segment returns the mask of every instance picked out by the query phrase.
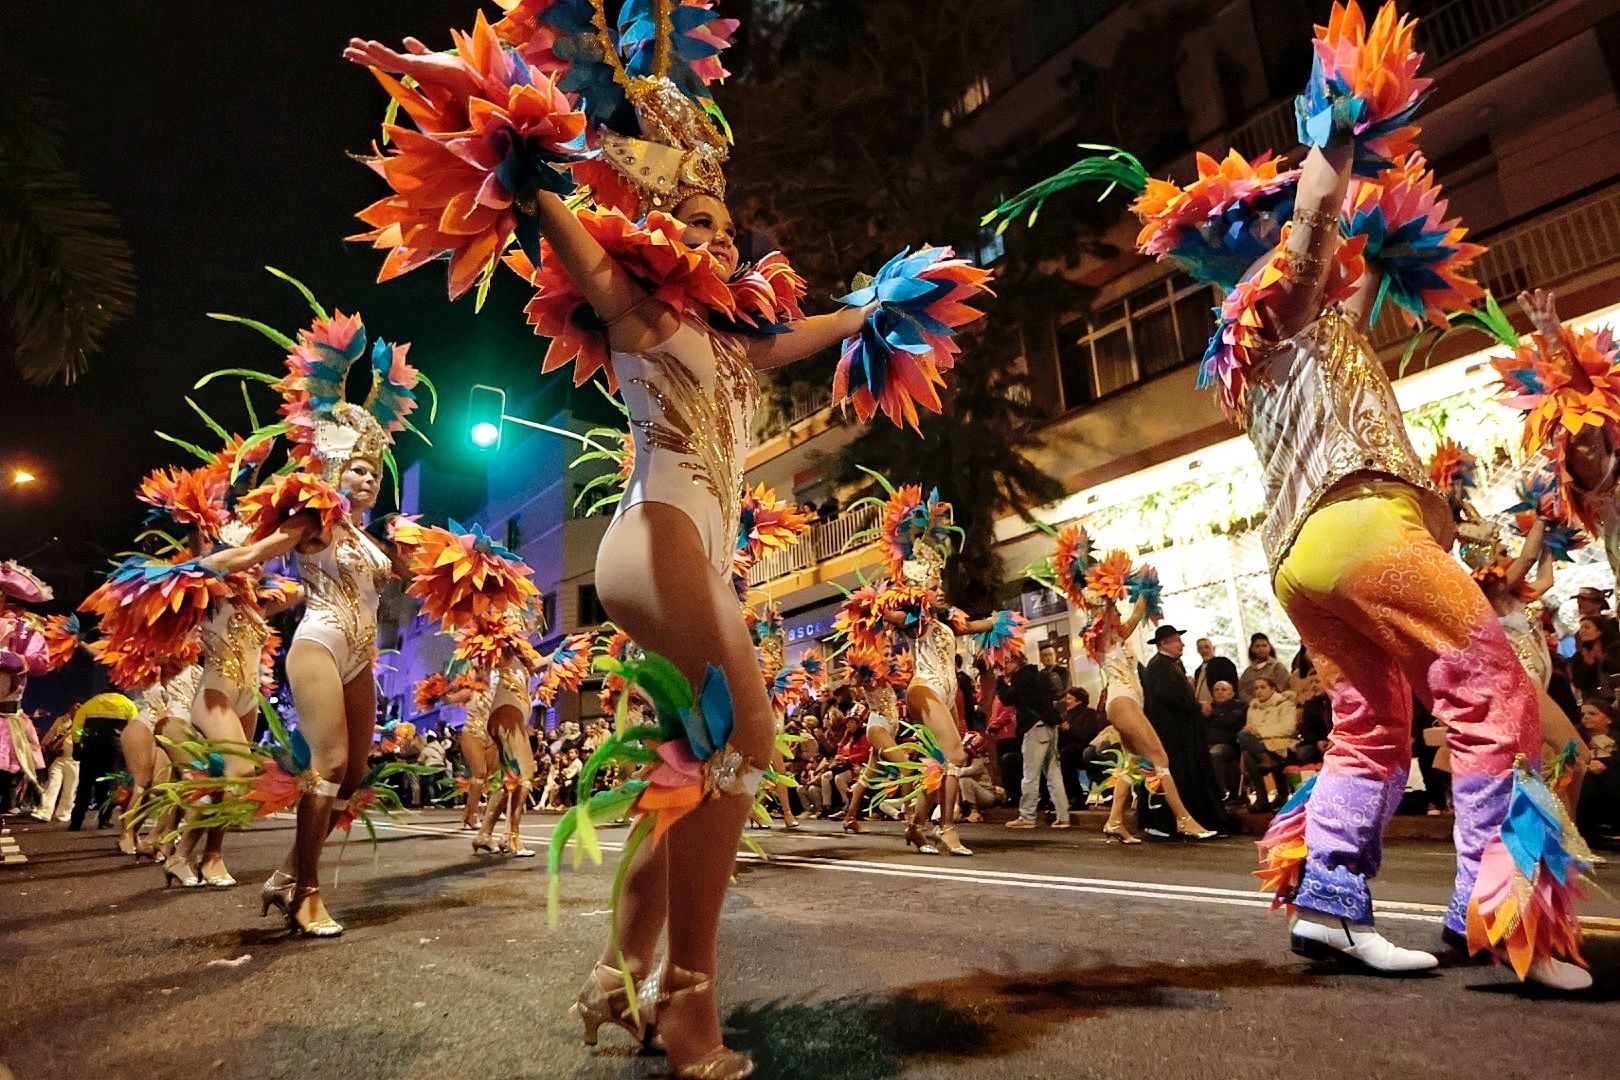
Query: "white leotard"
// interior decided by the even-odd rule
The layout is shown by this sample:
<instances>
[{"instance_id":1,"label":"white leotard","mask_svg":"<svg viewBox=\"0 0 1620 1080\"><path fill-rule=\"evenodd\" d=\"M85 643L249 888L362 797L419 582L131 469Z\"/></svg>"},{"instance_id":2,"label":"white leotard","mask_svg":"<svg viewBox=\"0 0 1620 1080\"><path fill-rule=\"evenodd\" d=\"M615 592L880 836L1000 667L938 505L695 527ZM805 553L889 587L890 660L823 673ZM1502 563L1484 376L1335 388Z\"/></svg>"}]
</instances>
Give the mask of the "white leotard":
<instances>
[{"instance_id":1,"label":"white leotard","mask_svg":"<svg viewBox=\"0 0 1620 1080\"><path fill-rule=\"evenodd\" d=\"M375 658L379 595L393 569L389 559L369 538L363 537L359 530L345 522L335 526L331 543L318 551L297 554L298 567L306 598L304 613L292 641L309 640L322 646L333 655L342 681L346 684L367 671Z\"/></svg>"},{"instance_id":2,"label":"white leotard","mask_svg":"<svg viewBox=\"0 0 1620 1080\"><path fill-rule=\"evenodd\" d=\"M1110 699L1129 699L1142 706L1144 699L1136 661L1126 643L1110 632L1108 644L1100 663L1103 682Z\"/></svg>"},{"instance_id":3,"label":"white leotard","mask_svg":"<svg viewBox=\"0 0 1620 1080\"><path fill-rule=\"evenodd\" d=\"M616 352L611 356L632 426L635 452L634 468L614 518L615 523L630 507L651 501L674 506L692 521L712 565L721 575L729 575L739 522L742 478L759 387L747 357L743 338L687 320L659 346L644 353Z\"/></svg>"},{"instance_id":4,"label":"white leotard","mask_svg":"<svg viewBox=\"0 0 1620 1080\"><path fill-rule=\"evenodd\" d=\"M892 737L896 736L898 725L898 711L897 696L892 686L884 683L863 688L862 694L868 709L867 727L883 729Z\"/></svg>"},{"instance_id":5,"label":"white leotard","mask_svg":"<svg viewBox=\"0 0 1620 1080\"><path fill-rule=\"evenodd\" d=\"M201 690L214 690L226 697L232 710L241 716L256 709L262 651L270 633L269 623L252 602L227 599L218 603L200 633L204 653L200 687L192 706L194 712L206 708Z\"/></svg>"},{"instance_id":6,"label":"white leotard","mask_svg":"<svg viewBox=\"0 0 1620 1080\"><path fill-rule=\"evenodd\" d=\"M512 707L518 711L522 720L526 724L532 709L529 693L530 672L520 661L510 660L496 671L491 679L493 696L487 715L492 715L502 707Z\"/></svg>"},{"instance_id":7,"label":"white leotard","mask_svg":"<svg viewBox=\"0 0 1620 1080\"><path fill-rule=\"evenodd\" d=\"M922 629L913 646L914 671L911 685L921 684L935 693L948 709L953 708L957 688L954 663L956 652L956 635L944 621L931 615L925 615Z\"/></svg>"}]
</instances>

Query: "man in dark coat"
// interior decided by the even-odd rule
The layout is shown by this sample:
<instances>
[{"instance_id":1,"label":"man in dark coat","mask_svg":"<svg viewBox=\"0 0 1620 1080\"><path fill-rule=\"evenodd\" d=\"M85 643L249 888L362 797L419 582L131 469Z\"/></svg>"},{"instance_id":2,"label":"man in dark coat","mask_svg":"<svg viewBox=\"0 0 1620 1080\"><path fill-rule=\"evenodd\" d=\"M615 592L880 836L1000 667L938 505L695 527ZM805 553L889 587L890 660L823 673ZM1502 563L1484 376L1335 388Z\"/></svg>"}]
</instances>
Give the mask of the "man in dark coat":
<instances>
[{"instance_id":1,"label":"man in dark coat","mask_svg":"<svg viewBox=\"0 0 1620 1080\"><path fill-rule=\"evenodd\" d=\"M1203 714L1181 661L1184 644L1180 630L1166 623L1157 628L1152 640L1157 649L1143 672L1144 710L1166 751L1175 785L1190 814L1205 828L1230 833L1232 826L1222 804L1222 790L1208 754ZM1150 832L1175 833L1175 821L1162 798L1138 816L1144 828Z\"/></svg>"},{"instance_id":2,"label":"man in dark coat","mask_svg":"<svg viewBox=\"0 0 1620 1080\"><path fill-rule=\"evenodd\" d=\"M1223 681L1228 682L1235 688L1239 685L1238 672L1234 661L1229 658L1217 655L1212 641L1208 638L1199 638L1195 645L1201 662L1195 672L1193 680L1195 697L1201 706L1205 706L1205 716L1209 714L1208 706L1213 703L1213 690L1216 684Z\"/></svg>"}]
</instances>

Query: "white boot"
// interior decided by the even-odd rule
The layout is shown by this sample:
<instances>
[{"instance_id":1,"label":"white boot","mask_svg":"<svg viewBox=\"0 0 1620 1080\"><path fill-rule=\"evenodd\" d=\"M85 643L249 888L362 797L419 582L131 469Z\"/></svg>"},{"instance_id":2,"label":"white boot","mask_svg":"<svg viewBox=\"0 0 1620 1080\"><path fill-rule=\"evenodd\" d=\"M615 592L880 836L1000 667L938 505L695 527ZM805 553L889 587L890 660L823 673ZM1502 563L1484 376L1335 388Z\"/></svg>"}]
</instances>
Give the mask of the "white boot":
<instances>
[{"instance_id":1,"label":"white boot","mask_svg":"<svg viewBox=\"0 0 1620 1080\"><path fill-rule=\"evenodd\" d=\"M1432 969L1438 966L1438 959L1432 953L1401 948L1388 941L1372 927L1352 924L1348 919L1306 911L1301 909L1290 920L1291 949L1297 954L1313 959L1350 959L1374 971L1393 974L1402 974Z\"/></svg>"},{"instance_id":2,"label":"white boot","mask_svg":"<svg viewBox=\"0 0 1620 1080\"><path fill-rule=\"evenodd\" d=\"M1526 971L1525 981L1562 991L1575 992L1589 988L1593 983L1593 978L1588 971L1576 965L1550 957L1537 957Z\"/></svg>"}]
</instances>

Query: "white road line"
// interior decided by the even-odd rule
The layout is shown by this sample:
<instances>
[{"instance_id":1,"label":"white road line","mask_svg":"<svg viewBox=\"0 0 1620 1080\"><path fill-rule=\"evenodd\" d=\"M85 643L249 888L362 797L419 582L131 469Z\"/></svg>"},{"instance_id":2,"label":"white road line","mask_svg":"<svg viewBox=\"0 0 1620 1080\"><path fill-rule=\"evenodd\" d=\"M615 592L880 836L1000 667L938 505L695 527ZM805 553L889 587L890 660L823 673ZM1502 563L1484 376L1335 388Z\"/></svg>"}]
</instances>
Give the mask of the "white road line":
<instances>
[{"instance_id":1,"label":"white road line","mask_svg":"<svg viewBox=\"0 0 1620 1080\"><path fill-rule=\"evenodd\" d=\"M985 885L1267 909L1271 898L1254 891L1204 886L1040 874L951 866L908 866L852 859L773 853L766 859L748 851L738 852L741 860L840 872ZM1382 917L1439 924L1447 908L1442 905L1378 900L1374 910ZM466 838L469 834L463 829L391 821L385 826L400 832ZM1604 935L1620 933L1620 918L1591 917L1581 920L1585 930ZM543 834L524 834L527 841L544 842L550 837L550 828ZM604 840L599 843L604 851L621 851L624 845Z\"/></svg>"}]
</instances>

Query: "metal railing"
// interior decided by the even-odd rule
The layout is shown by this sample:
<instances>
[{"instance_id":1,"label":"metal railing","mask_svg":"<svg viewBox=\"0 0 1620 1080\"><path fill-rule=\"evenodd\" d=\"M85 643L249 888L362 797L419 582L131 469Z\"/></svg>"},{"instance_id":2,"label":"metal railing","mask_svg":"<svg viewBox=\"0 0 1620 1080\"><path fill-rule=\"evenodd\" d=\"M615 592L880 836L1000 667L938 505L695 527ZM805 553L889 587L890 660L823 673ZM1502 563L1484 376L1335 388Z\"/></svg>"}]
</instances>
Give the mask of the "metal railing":
<instances>
[{"instance_id":1,"label":"metal railing","mask_svg":"<svg viewBox=\"0 0 1620 1080\"><path fill-rule=\"evenodd\" d=\"M1526 288L1555 288L1582 274L1620 260L1620 184L1528 221L1480 237L1488 250L1473 263L1472 275L1505 305ZM1387 307L1372 336L1373 344L1381 349L1407 339L1413 331Z\"/></svg>"},{"instance_id":2,"label":"metal railing","mask_svg":"<svg viewBox=\"0 0 1620 1080\"><path fill-rule=\"evenodd\" d=\"M1426 13L1420 10L1413 12L1421 16L1417 34L1417 47L1425 56L1425 68L1428 72L1539 9L1548 6L1553 0L1443 0ZM1250 159L1269 149L1281 153L1298 146L1293 97L1289 96L1262 109L1232 131L1229 141L1231 146Z\"/></svg>"},{"instance_id":3,"label":"metal railing","mask_svg":"<svg viewBox=\"0 0 1620 1080\"><path fill-rule=\"evenodd\" d=\"M772 410L770 415L762 420L755 429L755 442L761 442L785 433L797 424L817 414L831 405L832 397L830 386L816 385L799 385L792 388L788 408L784 410Z\"/></svg>"},{"instance_id":4,"label":"metal railing","mask_svg":"<svg viewBox=\"0 0 1620 1080\"><path fill-rule=\"evenodd\" d=\"M1413 13L1420 16L1416 43L1417 49L1425 54L1426 68L1432 69L1539 9L1548 6L1553 0L1443 0L1430 6L1427 12L1418 7Z\"/></svg>"},{"instance_id":5,"label":"metal railing","mask_svg":"<svg viewBox=\"0 0 1620 1080\"><path fill-rule=\"evenodd\" d=\"M845 553L867 546L875 540L856 543L856 539L863 533L874 529L880 521L881 507L869 504L814 526L793 544L768 555L753 567L749 576L749 586L756 587Z\"/></svg>"}]
</instances>

